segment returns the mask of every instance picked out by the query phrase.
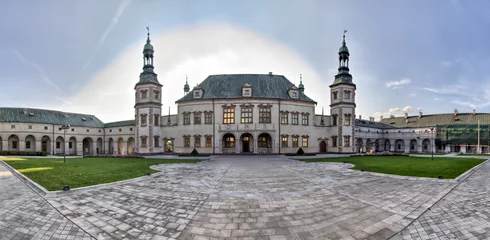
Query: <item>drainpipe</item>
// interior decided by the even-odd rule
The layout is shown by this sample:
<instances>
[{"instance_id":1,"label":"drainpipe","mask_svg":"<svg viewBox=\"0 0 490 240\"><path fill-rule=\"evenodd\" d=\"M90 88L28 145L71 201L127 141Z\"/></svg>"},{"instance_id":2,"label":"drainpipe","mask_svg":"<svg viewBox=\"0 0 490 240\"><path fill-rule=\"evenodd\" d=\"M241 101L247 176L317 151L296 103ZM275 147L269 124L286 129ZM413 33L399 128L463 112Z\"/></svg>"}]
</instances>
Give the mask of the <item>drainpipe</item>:
<instances>
[{"instance_id":1,"label":"drainpipe","mask_svg":"<svg viewBox=\"0 0 490 240\"><path fill-rule=\"evenodd\" d=\"M214 97L212 100L213 116L212 120L213 128L213 136L212 140L213 144L212 147L213 145L213 156L215 153L215 108Z\"/></svg>"},{"instance_id":2,"label":"drainpipe","mask_svg":"<svg viewBox=\"0 0 490 240\"><path fill-rule=\"evenodd\" d=\"M281 141L278 141L279 145L278 149L278 153L281 154L282 141L281 132L281 99L279 99L278 110L278 124L279 122L278 130L279 140Z\"/></svg>"}]
</instances>

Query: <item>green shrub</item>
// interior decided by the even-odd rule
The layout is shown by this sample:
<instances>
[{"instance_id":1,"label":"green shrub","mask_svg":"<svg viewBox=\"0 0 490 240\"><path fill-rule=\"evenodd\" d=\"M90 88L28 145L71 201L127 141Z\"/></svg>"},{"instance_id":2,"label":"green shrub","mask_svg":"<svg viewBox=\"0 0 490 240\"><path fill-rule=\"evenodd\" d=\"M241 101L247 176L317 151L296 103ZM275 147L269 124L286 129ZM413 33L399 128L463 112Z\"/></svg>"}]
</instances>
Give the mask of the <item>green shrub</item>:
<instances>
[{"instance_id":1,"label":"green shrub","mask_svg":"<svg viewBox=\"0 0 490 240\"><path fill-rule=\"evenodd\" d=\"M198 151L194 148L190 155L193 156L199 156L199 155Z\"/></svg>"},{"instance_id":2,"label":"green shrub","mask_svg":"<svg viewBox=\"0 0 490 240\"><path fill-rule=\"evenodd\" d=\"M302 147L300 147L297 152L296 154L299 155L304 155L304 149L303 151Z\"/></svg>"}]
</instances>

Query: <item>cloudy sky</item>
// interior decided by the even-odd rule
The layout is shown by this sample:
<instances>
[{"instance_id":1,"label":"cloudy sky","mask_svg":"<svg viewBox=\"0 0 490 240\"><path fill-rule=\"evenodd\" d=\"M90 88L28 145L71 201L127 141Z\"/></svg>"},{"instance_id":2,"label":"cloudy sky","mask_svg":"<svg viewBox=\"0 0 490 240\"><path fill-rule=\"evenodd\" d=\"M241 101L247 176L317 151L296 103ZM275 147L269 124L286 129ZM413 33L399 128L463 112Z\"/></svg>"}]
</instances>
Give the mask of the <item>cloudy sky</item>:
<instances>
[{"instance_id":1,"label":"cloudy sky","mask_svg":"<svg viewBox=\"0 0 490 240\"><path fill-rule=\"evenodd\" d=\"M212 74L257 73L283 75L297 85L302 74L306 94L318 102L317 114L324 106L328 114L329 90L338 66L337 51L341 44L343 30L348 28L347 43L351 54L350 69L357 87L357 114L364 118L404 114L416 115L419 108L426 114L450 112L457 108L460 112L471 112L475 107L478 112L490 112L490 0L476 0L429 1L423 0L406 1L370 0L335 1L293 0L218 0L194 1L180 0L125 0L33 1L21 0L17 1L0 1L0 66L0 106L38 108L93 114L105 122L132 119L134 114L134 87L142 67L142 49L146 39L146 26L150 27L152 43L155 49L155 70L163 87L163 111L176 112L175 101L183 96L183 87L186 74L192 87Z\"/></svg>"}]
</instances>

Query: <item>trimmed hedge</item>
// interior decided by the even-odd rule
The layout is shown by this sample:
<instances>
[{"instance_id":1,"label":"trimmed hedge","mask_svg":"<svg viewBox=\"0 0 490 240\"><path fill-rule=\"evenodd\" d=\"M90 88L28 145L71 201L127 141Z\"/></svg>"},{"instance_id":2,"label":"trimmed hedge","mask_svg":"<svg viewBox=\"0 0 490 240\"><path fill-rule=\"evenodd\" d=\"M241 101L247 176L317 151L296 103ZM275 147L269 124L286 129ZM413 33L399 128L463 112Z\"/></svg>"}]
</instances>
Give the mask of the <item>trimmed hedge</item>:
<instances>
[{"instance_id":1,"label":"trimmed hedge","mask_svg":"<svg viewBox=\"0 0 490 240\"><path fill-rule=\"evenodd\" d=\"M17 151L0 151L0 155L4 155L4 156L8 155L25 156L46 156L49 154L46 152L35 152Z\"/></svg>"}]
</instances>

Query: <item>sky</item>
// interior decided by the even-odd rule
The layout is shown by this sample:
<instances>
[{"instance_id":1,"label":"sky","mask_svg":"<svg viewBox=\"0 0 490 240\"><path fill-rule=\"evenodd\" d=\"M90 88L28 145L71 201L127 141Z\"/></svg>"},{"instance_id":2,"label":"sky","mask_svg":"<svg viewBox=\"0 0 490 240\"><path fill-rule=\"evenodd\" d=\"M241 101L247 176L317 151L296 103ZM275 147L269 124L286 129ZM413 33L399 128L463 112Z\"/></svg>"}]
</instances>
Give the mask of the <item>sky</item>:
<instances>
[{"instance_id":1,"label":"sky","mask_svg":"<svg viewBox=\"0 0 490 240\"><path fill-rule=\"evenodd\" d=\"M350 69L356 88L356 114L364 119L371 117L414 115L421 111L425 114L452 113L456 108L461 112L490 112L490 0L411 1L363 0L338 1L310 0L208 0L204 1L192 0L76 0L72 1L56 0L35 1L21 0L17 1L0 1L0 107L37 108L91 114L106 122L134 119L134 87L142 70L142 53L148 26L155 51L154 66L162 87L162 112L177 113L175 101L182 97L186 76L191 88L213 74L259 73L283 75L298 86L301 73L306 94L317 102L316 113L320 115L323 107L329 115L330 93L329 85L333 82L338 66L338 50L341 45L343 30L347 29L346 40L350 53Z\"/></svg>"}]
</instances>

